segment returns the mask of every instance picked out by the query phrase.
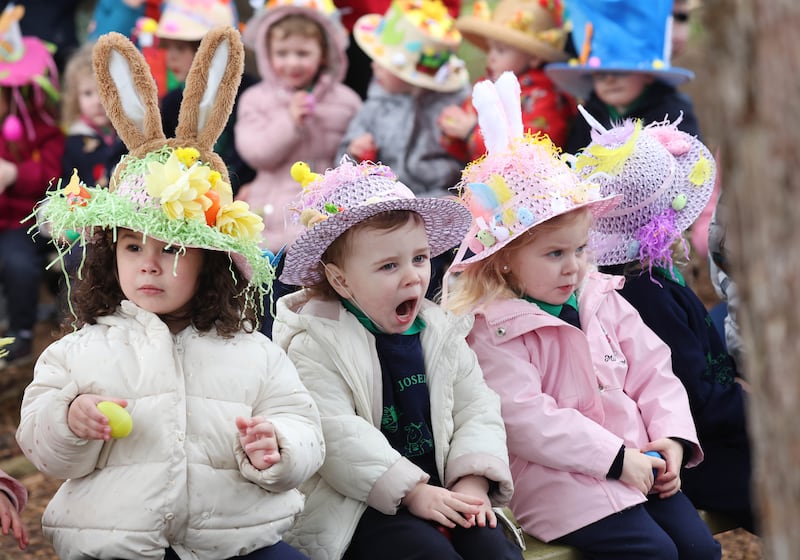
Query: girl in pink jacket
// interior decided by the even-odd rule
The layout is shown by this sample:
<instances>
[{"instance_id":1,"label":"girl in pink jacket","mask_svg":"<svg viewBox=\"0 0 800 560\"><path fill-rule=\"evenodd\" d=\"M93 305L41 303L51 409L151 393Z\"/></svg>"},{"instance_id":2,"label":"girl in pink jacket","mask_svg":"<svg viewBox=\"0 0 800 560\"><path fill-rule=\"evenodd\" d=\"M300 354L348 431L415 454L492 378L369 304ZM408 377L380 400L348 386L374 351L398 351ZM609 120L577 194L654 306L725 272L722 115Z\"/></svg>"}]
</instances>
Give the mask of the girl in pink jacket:
<instances>
[{"instance_id":1,"label":"girl in pink jacket","mask_svg":"<svg viewBox=\"0 0 800 560\"><path fill-rule=\"evenodd\" d=\"M601 197L597 186L581 182L546 137L522 136L516 79L509 72L496 81L477 84L473 94L489 155L469 165L462 176L462 199L476 218L450 270L461 271L449 293L447 304L454 312L475 312L475 323L467 340L477 355L488 384L500 395L515 489L510 506L525 531L544 541L555 541L577 547L586 559L720 559L722 550L680 488L679 468L701 462L702 456L684 388L671 371L669 349L643 322L636 311L616 292L624 280L591 271L586 250L593 216L611 215L620 197Z\"/></svg>"}]
</instances>

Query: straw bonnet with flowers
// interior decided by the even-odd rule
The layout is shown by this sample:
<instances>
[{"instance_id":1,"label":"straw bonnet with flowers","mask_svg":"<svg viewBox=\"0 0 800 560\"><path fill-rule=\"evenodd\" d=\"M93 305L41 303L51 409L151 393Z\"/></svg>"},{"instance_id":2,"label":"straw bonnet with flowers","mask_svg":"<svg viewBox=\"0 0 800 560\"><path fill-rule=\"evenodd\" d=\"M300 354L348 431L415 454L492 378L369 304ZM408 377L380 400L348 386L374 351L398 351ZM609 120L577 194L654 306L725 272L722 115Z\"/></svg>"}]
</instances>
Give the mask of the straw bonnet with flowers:
<instances>
[{"instance_id":1,"label":"straw bonnet with flowers","mask_svg":"<svg viewBox=\"0 0 800 560\"><path fill-rule=\"evenodd\" d=\"M474 219L473 224L455 258L450 270L456 272L493 254L537 225L561 214L587 206L595 216L602 215L619 203L619 197L610 192L601 194L599 185L580 179L573 171L547 136L525 134L522 127L519 83L513 73L505 72L494 82L488 80L477 83L473 90L473 101L488 150L487 155L469 164L463 172L459 186L461 199L471 212Z\"/></svg>"},{"instance_id":2,"label":"straw bonnet with flowers","mask_svg":"<svg viewBox=\"0 0 800 560\"><path fill-rule=\"evenodd\" d=\"M619 193L625 197L620 205L596 221L591 242L599 265L613 265L641 261L649 267L672 269L673 245L682 239L682 233L696 220L711 197L716 174L715 162L707 147L698 139L677 129L678 122L663 122L644 125L641 120L628 120L608 131L584 112L593 128L593 140L576 158L575 169L583 179L597 183L602 194Z\"/></svg>"},{"instance_id":3,"label":"straw bonnet with flowers","mask_svg":"<svg viewBox=\"0 0 800 560\"><path fill-rule=\"evenodd\" d=\"M263 222L243 201L234 201L225 166L212 147L228 120L243 69L243 50L238 31L228 27L211 31L204 37L188 75L175 138L166 139L161 126L156 86L142 55L128 39L116 32L100 37L94 49L94 63L100 97L112 123L130 151L116 167L108 190L84 185L76 174L50 191L41 209L42 219L51 227L54 238L63 237L69 229L81 234L73 244L84 246L92 242L98 230L127 228L179 248L197 248L227 252L249 284L245 296L260 301L275 275L259 246Z\"/></svg>"},{"instance_id":4,"label":"straw bonnet with flowers","mask_svg":"<svg viewBox=\"0 0 800 560\"><path fill-rule=\"evenodd\" d=\"M389 167L367 161L357 163L345 155L338 166L306 183L296 208L305 230L288 249L284 267L280 280L286 284L308 286L317 284L324 279L321 261L326 250L344 232L355 225L382 212L405 210L416 212L423 218L432 258L458 245L469 227L470 217L468 210L452 198L417 198L409 188L398 180Z\"/></svg>"},{"instance_id":5,"label":"straw bonnet with flowers","mask_svg":"<svg viewBox=\"0 0 800 560\"><path fill-rule=\"evenodd\" d=\"M486 0L478 0L473 5L473 13L469 16L461 16L456 22L456 26L466 40L476 45L484 51L488 50L488 40L495 40L548 62L564 61L568 58L564 50L568 33L561 25L563 10L560 0L501 0L490 13Z\"/></svg>"},{"instance_id":6,"label":"straw bonnet with flowers","mask_svg":"<svg viewBox=\"0 0 800 560\"><path fill-rule=\"evenodd\" d=\"M367 14L357 20L353 29L353 37L361 49L374 61L401 79L415 86L443 92L457 91L469 83L465 63L455 55L463 37L455 27L455 22L441 0L394 0L385 14Z\"/></svg>"},{"instance_id":7,"label":"straw bonnet with flowers","mask_svg":"<svg viewBox=\"0 0 800 560\"><path fill-rule=\"evenodd\" d=\"M155 34L158 38L188 41L200 41L209 30L222 26L237 27L234 0L167 0L164 5Z\"/></svg>"}]
</instances>

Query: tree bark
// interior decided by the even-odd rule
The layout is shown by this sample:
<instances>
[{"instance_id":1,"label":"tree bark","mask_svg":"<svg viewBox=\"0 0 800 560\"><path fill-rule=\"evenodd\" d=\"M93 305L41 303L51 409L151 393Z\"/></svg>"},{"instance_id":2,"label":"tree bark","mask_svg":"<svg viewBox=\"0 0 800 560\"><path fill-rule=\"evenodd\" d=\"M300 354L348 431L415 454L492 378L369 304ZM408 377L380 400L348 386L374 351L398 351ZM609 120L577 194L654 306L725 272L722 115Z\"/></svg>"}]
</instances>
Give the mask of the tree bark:
<instances>
[{"instance_id":1,"label":"tree bark","mask_svg":"<svg viewBox=\"0 0 800 560\"><path fill-rule=\"evenodd\" d=\"M741 325L747 345L746 371L752 388L748 411L754 454L754 482L755 502L760 511L765 557L774 560L794 560L800 557L800 426L797 409L800 404L800 308L800 161L800 38L800 3L795 0L705 0L703 14L707 43L707 83L718 97L718 102L708 107L709 134L720 142L722 183L729 212L727 237L734 277L742 295Z\"/></svg>"}]
</instances>

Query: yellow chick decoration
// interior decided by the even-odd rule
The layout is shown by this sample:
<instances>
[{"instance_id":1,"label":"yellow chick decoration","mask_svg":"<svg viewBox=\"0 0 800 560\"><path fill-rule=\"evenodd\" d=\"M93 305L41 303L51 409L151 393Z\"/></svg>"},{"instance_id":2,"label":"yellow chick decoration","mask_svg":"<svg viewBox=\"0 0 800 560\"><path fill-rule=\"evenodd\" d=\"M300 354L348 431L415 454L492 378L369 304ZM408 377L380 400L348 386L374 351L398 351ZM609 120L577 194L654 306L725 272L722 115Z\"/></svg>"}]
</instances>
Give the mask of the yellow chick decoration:
<instances>
[{"instance_id":1,"label":"yellow chick decoration","mask_svg":"<svg viewBox=\"0 0 800 560\"><path fill-rule=\"evenodd\" d=\"M73 172L68 184L64 189L64 194L70 207L77 206L86 206L87 202L91 197L91 195L83 185L78 175L77 169L73 168Z\"/></svg>"},{"instance_id":2,"label":"yellow chick decoration","mask_svg":"<svg viewBox=\"0 0 800 560\"><path fill-rule=\"evenodd\" d=\"M175 155L182 164L188 169L198 161L200 157L200 153L196 148L190 147L180 147L175 149Z\"/></svg>"},{"instance_id":3,"label":"yellow chick decoration","mask_svg":"<svg viewBox=\"0 0 800 560\"><path fill-rule=\"evenodd\" d=\"M312 172L308 164L302 161L298 161L293 164L290 169L290 173L293 179L298 182L302 186L304 190L307 189L310 184L320 179L322 175Z\"/></svg>"}]
</instances>

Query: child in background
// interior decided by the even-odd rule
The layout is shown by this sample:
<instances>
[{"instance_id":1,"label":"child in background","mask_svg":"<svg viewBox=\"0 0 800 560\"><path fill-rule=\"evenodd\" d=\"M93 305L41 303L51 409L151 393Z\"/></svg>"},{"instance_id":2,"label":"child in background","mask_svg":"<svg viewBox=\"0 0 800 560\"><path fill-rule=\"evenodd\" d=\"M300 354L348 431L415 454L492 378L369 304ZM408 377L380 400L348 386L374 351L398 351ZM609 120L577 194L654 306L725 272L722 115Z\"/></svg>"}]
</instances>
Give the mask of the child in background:
<instances>
[{"instance_id":1,"label":"child in background","mask_svg":"<svg viewBox=\"0 0 800 560\"><path fill-rule=\"evenodd\" d=\"M342 83L347 65L345 50L347 38L331 2L271 0L249 20L244 36L245 43L255 52L261 81L243 94L239 108L236 129L236 146L243 159L257 172L254 180L246 185L238 196L265 217L265 246L276 254L299 234L301 226L291 220L289 205L299 194L302 188L290 171L296 160L305 160L312 169L325 169L333 165L337 146L351 119L361 105L358 95Z\"/></svg>"},{"instance_id":2,"label":"child in background","mask_svg":"<svg viewBox=\"0 0 800 560\"><path fill-rule=\"evenodd\" d=\"M66 480L48 505L41 524L61 558L243 558L264 560L305 558L281 539L304 503L296 487L320 467L325 450L316 407L284 352L255 330L257 307L273 274L259 247L260 219L241 202L234 202L221 160L211 147L227 119L243 64L243 48L234 29L210 31L196 53L199 60L188 77L178 138L167 140L160 131L156 86L139 51L119 33L102 36L95 48L95 66L102 97L114 125L132 152L116 168L111 189L89 188L76 182L50 192L43 213L57 239L66 228L85 232L81 244L92 243L83 266L84 275L72 301L77 329L50 345L40 357L23 398L17 441L28 458L46 475ZM112 58L126 61L131 74L111 73ZM127 409L133 427L110 420L127 413L114 405ZM106 417L99 405L116 408L116 416Z\"/></svg>"},{"instance_id":3,"label":"child in background","mask_svg":"<svg viewBox=\"0 0 800 560\"><path fill-rule=\"evenodd\" d=\"M62 127L66 132L66 140L61 175L67 177L71 176L73 169L77 170L79 176L93 185L107 187L114 167L127 150L113 128L98 94L92 59L93 43L87 43L71 56L66 66L61 104L61 115Z\"/></svg>"},{"instance_id":4,"label":"child in background","mask_svg":"<svg viewBox=\"0 0 800 560\"><path fill-rule=\"evenodd\" d=\"M571 0L568 5L574 45L580 54L579 59L564 63L554 63L546 66L545 70L557 86L582 102L586 110L604 127L610 127L626 118L641 118L645 124L662 121L666 118L677 123L681 131L700 137L699 127L690 98L677 90L677 86L693 78L694 74L686 69L670 66L669 46L672 0L653 0L645 3L635 0ZM573 154L591 142L589 125L583 119L575 119L564 148L565 152Z\"/></svg>"},{"instance_id":5,"label":"child in background","mask_svg":"<svg viewBox=\"0 0 800 560\"><path fill-rule=\"evenodd\" d=\"M29 537L27 529L23 523L20 515L27 502L27 491L17 480L0 470L0 529L4 535L12 534L17 543L20 550L25 550L29 541Z\"/></svg>"},{"instance_id":6,"label":"child in background","mask_svg":"<svg viewBox=\"0 0 800 560\"><path fill-rule=\"evenodd\" d=\"M158 38L160 48L166 50L166 62L169 73L175 80L168 92L160 99L162 124L166 137L174 136L178 123L178 116L184 90L184 82L202 37L212 29L221 26L238 28L234 2L227 0L169 0L165 5L155 33ZM236 149L235 135L236 113L238 102L242 92L256 82L252 76L245 73L235 94L234 107L232 114L214 146L215 152L221 156L226 165L234 194L238 192L239 188L253 179L255 172L242 159Z\"/></svg>"},{"instance_id":7,"label":"child in background","mask_svg":"<svg viewBox=\"0 0 800 560\"><path fill-rule=\"evenodd\" d=\"M594 241L598 254L597 261L603 271L625 276L625 283L620 292L640 313L644 321L671 349L672 370L686 388L705 459L698 467L684 472L682 490L697 507L727 514L744 528L753 531L755 526L751 500L751 457L746 418L746 392L735 363L728 353L705 307L679 273L678 264L689 256L682 235L708 202L715 182L715 164L710 152L700 141L667 123L644 127L641 121L628 121L605 132L595 122L594 140L576 160L576 168L585 179L597 182L603 193L620 192L625 198L621 206L597 221Z\"/></svg>"},{"instance_id":8,"label":"child in background","mask_svg":"<svg viewBox=\"0 0 800 560\"><path fill-rule=\"evenodd\" d=\"M457 181L463 163L448 153L441 144L441 132L436 120L445 107L459 105L468 95L468 77L464 63L454 55L461 41L461 35L455 28L454 21L440 0L395 0L385 15L369 14L358 19L353 30L354 39L372 60L374 82L361 109L350 124L339 148L339 156L346 153L356 159L379 161L390 167L401 182L405 184L418 196L442 196Z\"/></svg>"},{"instance_id":9,"label":"child in background","mask_svg":"<svg viewBox=\"0 0 800 560\"><path fill-rule=\"evenodd\" d=\"M485 2L476 2L472 16L459 18L455 24L465 38L486 52L487 79L496 80L503 72L512 71L520 82L523 125L526 132L544 132L558 146L564 146L571 121L575 114L575 102L558 90L543 70L544 64L568 59L564 49L567 33L561 28L562 7L559 0L500 0L490 18ZM485 153L484 141L477 126L477 116L468 98L461 106L447 106L439 116L438 123L443 132L443 141L449 152L465 162L476 159Z\"/></svg>"},{"instance_id":10,"label":"child in background","mask_svg":"<svg viewBox=\"0 0 800 560\"><path fill-rule=\"evenodd\" d=\"M450 269L461 272L448 296L448 307L459 313L475 312L475 322L467 341L476 353L488 385L500 394L515 488L511 509L525 531L542 540L572 545L591 559L720 559L722 550L681 489L680 468L697 464L703 459L685 391L670 369L670 349L645 325L636 310L616 293L623 280L592 271L586 254L592 218L612 212L619 199L578 178L546 137L523 136L518 103L519 86L509 72L497 81L477 83L473 94L489 155L465 168L461 184L462 196L476 218ZM647 451L657 451L660 457L646 456ZM464 259L468 247L475 254Z\"/></svg>"},{"instance_id":11,"label":"child in background","mask_svg":"<svg viewBox=\"0 0 800 560\"><path fill-rule=\"evenodd\" d=\"M497 524L492 506L506 503L512 492L505 439L497 396L486 387L474 356L464 342L468 321L457 321L423 298L430 278L430 258L455 245L469 226L469 212L453 200L416 197L386 166L346 159L304 190L298 210L307 229L288 249L282 281L308 287L278 300L274 339L286 350L320 408L324 437L334 442L319 473L302 488L307 497L306 507L286 538L315 559L498 559L521 559L520 551Z\"/></svg>"},{"instance_id":12,"label":"child in background","mask_svg":"<svg viewBox=\"0 0 800 560\"><path fill-rule=\"evenodd\" d=\"M7 336L15 338L6 356L0 359L0 369L30 360L32 356L32 340L44 267L41 248L27 233L29 226L21 223L32 211L35 205L44 195L52 178L60 176L64 137L56 122L58 89L55 64L45 45L35 37L21 36L18 19L24 11L20 6L8 6L3 14L5 32L0 33L0 120L3 124L0 139L0 287L6 299L9 322Z\"/></svg>"}]
</instances>

